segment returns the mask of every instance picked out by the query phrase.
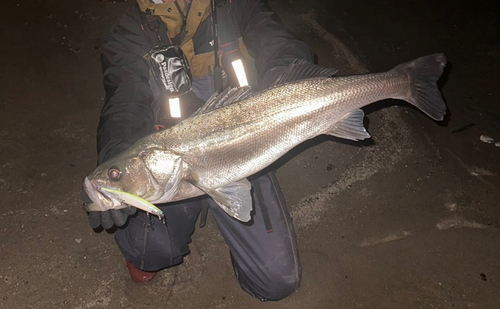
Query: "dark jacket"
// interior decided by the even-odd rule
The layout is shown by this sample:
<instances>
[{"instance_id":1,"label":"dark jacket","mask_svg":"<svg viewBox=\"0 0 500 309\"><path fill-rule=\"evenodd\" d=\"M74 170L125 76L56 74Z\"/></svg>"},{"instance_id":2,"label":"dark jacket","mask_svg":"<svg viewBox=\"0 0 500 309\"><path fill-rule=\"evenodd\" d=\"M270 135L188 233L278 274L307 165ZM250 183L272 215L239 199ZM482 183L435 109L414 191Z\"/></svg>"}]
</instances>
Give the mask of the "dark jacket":
<instances>
[{"instance_id":1,"label":"dark jacket","mask_svg":"<svg viewBox=\"0 0 500 309\"><path fill-rule=\"evenodd\" d=\"M149 65L145 56L153 48L150 37L141 27L141 18L139 14L144 14L135 6L128 10L112 28L107 35L102 50L102 63L106 95L97 134L98 164L102 163L126 149L139 139L147 135L153 131L155 118L152 106L155 99L149 83L150 75ZM268 87L285 67L297 58L313 62L313 53L304 43L296 39L274 20L273 14L260 0L232 0L231 12L234 24L241 35L249 54L254 60L258 75L259 86L263 88ZM197 30L194 40L194 46L201 46L211 40L210 36L200 34L212 33L207 27L211 27L210 23L202 23ZM197 48L201 52L208 52L203 48Z\"/></svg>"}]
</instances>

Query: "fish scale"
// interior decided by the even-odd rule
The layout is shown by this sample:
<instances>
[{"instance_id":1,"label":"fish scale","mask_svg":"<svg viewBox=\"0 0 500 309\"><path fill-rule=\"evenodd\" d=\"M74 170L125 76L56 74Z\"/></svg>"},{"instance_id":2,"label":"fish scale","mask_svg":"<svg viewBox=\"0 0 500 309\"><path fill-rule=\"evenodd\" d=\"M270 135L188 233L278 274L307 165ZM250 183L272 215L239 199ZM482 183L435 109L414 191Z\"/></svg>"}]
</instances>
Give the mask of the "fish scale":
<instances>
[{"instance_id":1,"label":"fish scale","mask_svg":"<svg viewBox=\"0 0 500 309\"><path fill-rule=\"evenodd\" d=\"M278 79L284 83L236 102L231 101L231 93L239 95L247 90L224 93L209 102L203 111L166 130L152 134L141 139L118 156L100 166L85 179L85 190L94 202L92 209L103 211L112 208L119 208L120 204L99 187L125 191L139 198L136 206L127 194L127 203L147 211L144 200L154 203L163 203L180 200L207 194L224 210L230 215L241 221L249 221L252 207L251 186L246 178L264 169L300 143L319 135L326 134L353 140L360 140L370 137L363 126L364 114L360 108L374 102L389 98L404 100L414 105L435 120L443 120L446 107L436 84L441 75L446 62L445 55L434 54L401 64L387 72L343 77L317 77L287 82L300 76L298 72L306 72L308 77L325 76L329 71L322 68L309 67L301 71L301 66L291 67ZM110 179L108 173L110 169L121 170L121 179ZM228 100L221 104L216 100ZM210 106L218 107L210 110Z\"/></svg>"},{"instance_id":2,"label":"fish scale","mask_svg":"<svg viewBox=\"0 0 500 309\"><path fill-rule=\"evenodd\" d=\"M226 123L234 124L222 133L210 134L196 134L196 138L188 135L183 138L191 140L189 148L178 149L174 146L167 146L171 150L185 152L185 161L207 180L207 187L216 187L249 176L249 171L261 170L269 165L269 160L274 161L299 143L323 133L335 122L339 120L348 111L364 105L374 97L377 101L384 98L393 97L395 88L388 89L386 79L375 79L376 76L361 76L354 79L352 77L310 80L273 89L224 109L198 116L197 122L206 126L219 128ZM212 140L218 142L218 147L212 147L208 152L205 148L200 149L198 145ZM230 177L214 178L222 171L228 172ZM277 97L281 98L278 105L272 100ZM222 147L228 157L220 156ZM362 84L364 88L360 89L356 84ZM385 89L375 93L373 89ZM318 92L324 94L320 98ZM242 104L246 109L239 108ZM215 179L226 183L216 182ZM255 109L262 112L255 113Z\"/></svg>"}]
</instances>

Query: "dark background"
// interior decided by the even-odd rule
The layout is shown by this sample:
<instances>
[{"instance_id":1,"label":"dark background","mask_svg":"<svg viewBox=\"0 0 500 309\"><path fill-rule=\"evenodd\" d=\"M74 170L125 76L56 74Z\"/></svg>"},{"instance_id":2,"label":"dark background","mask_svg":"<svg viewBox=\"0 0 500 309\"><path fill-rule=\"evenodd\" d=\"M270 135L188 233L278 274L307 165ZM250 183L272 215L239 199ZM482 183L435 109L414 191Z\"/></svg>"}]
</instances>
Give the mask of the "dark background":
<instances>
[{"instance_id":1,"label":"dark background","mask_svg":"<svg viewBox=\"0 0 500 309\"><path fill-rule=\"evenodd\" d=\"M296 226L303 266L303 282L298 291L284 301L263 304L242 291L233 275L226 247L211 218L207 226L195 232L190 254L181 266L161 272L151 283L140 285L132 283L112 236L105 232L97 234L87 225L85 212L81 209L80 192L83 178L96 164L95 134L103 96L99 54L105 32L134 1L116 2L89 0L48 0L14 1L2 1L0 16L0 308L424 308L498 308L500 303L499 179L500 167L500 147L482 142L480 136L485 135L500 143L500 86L499 1L316 1L272 0L270 4L290 30L313 48L322 64L338 68L342 75L389 69L398 64L429 53L444 52L450 60L440 84L449 109L446 121L439 125L403 102L383 101L366 108L368 129L373 138L370 142L354 144L327 138L314 140L280 161L278 175Z\"/></svg>"}]
</instances>

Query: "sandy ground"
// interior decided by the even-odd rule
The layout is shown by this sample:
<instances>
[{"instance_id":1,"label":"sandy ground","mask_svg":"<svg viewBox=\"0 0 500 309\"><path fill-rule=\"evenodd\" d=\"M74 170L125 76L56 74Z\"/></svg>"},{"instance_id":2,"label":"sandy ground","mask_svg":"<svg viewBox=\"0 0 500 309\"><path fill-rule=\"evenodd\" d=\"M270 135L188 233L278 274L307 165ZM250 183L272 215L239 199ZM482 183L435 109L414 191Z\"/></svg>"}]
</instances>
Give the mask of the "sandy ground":
<instances>
[{"instance_id":1,"label":"sandy ground","mask_svg":"<svg viewBox=\"0 0 500 309\"><path fill-rule=\"evenodd\" d=\"M320 63L340 69L340 75L388 69L397 64L428 53L445 52L451 62L441 83L450 114L444 124L437 124L416 110L400 102L386 101L367 108L367 127L373 140L352 144L332 138L318 138L291 152L276 167L297 231L303 268L302 285L294 294L282 301L263 303L242 292L233 274L226 246L209 216L208 226L195 232L190 254L181 266L163 271L149 284L134 284L128 276L122 257L109 232L96 233L87 224L80 200L82 178L96 166L95 133L103 96L99 57L99 47L108 28L132 2L102 2L91 0L50 0L16 1L6 0L0 11L0 186L0 308L417 308L500 308L500 238L499 199L500 147L480 141L481 134L500 142L499 43L498 5L493 1L477 1L459 5L452 2L421 1L404 4L391 0L368 4L356 0L341 2L277 0L269 1L289 29L314 49Z\"/></svg>"}]
</instances>

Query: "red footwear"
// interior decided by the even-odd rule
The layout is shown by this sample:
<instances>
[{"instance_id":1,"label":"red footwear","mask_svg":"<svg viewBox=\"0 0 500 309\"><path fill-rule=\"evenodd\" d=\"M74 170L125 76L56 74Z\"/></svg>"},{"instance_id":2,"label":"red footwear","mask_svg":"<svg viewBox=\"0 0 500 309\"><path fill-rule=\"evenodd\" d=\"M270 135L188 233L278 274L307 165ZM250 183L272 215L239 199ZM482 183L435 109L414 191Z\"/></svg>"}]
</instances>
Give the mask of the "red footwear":
<instances>
[{"instance_id":1,"label":"red footwear","mask_svg":"<svg viewBox=\"0 0 500 309\"><path fill-rule=\"evenodd\" d=\"M156 272L149 272L143 271L139 269L132 264L127 260L126 262L126 266L128 270L132 280L137 283L141 283L150 281L151 280L156 276Z\"/></svg>"}]
</instances>

